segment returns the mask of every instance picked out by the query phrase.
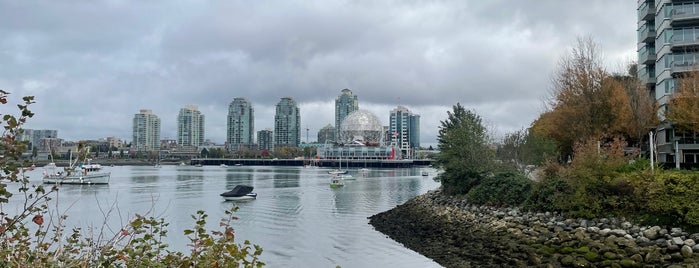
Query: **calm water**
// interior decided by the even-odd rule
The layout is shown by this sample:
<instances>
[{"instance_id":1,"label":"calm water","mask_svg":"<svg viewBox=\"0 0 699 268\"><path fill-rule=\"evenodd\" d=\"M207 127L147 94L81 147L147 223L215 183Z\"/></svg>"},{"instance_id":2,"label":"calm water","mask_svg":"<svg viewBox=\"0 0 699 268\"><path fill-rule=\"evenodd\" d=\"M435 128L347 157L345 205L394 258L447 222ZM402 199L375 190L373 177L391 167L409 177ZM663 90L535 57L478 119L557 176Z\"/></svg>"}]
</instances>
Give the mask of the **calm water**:
<instances>
[{"instance_id":1,"label":"calm water","mask_svg":"<svg viewBox=\"0 0 699 268\"><path fill-rule=\"evenodd\" d=\"M113 173L109 185L97 186L63 185L56 200L59 211L68 211L68 226L100 227L108 211L112 208L107 221L114 231L119 230L119 224L124 223L136 213L164 217L170 224L168 241L174 250L186 250L187 239L181 231L194 225L190 216L202 208L209 214L209 229L216 228L224 210L236 204L240 208L236 215L240 219L233 222L238 242L248 239L264 249L261 259L271 267L369 267L440 267L435 262L406 248L375 230L368 223L367 217L392 208L416 196L440 186L432 178L434 170L429 178L421 176L422 168L398 169L372 169L363 177L358 170L350 170L356 180L348 180L342 189L330 188L327 169L294 167L217 167L165 166L161 168L125 166L106 168ZM225 201L218 195L238 184L253 185L259 199L239 202ZM41 168L29 173L31 181L39 183Z\"/></svg>"}]
</instances>

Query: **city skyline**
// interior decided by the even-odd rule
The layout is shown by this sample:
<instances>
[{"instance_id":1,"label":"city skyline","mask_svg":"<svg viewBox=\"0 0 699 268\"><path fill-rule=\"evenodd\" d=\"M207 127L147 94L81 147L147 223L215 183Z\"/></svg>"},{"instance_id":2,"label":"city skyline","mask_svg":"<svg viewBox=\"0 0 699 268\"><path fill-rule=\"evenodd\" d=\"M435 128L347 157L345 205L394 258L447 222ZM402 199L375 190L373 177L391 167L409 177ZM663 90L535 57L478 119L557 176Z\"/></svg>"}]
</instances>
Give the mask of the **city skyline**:
<instances>
[{"instance_id":1,"label":"city skyline","mask_svg":"<svg viewBox=\"0 0 699 268\"><path fill-rule=\"evenodd\" d=\"M609 71L624 71L626 63L636 60L636 3L632 1L549 1L533 3L529 1L375 2L235 2L105 1L82 4L57 2L0 1L0 32L4 37L0 42L0 88L12 93L11 100L26 95L35 96L37 103L30 107L37 115L27 123L27 128L60 130L61 136L69 140L114 136L129 140L131 132L122 125L130 120L131 112L146 106L163 119L163 138L176 138L176 115L180 107L195 103L206 116L207 138L221 144L226 137L226 110L233 97L245 96L255 105L256 129L273 128L274 104L279 97L293 96L301 111L301 129L310 129L313 137L319 129L334 121L333 100L338 90L349 88L361 97L361 108L379 115L384 124L388 112L400 104L421 115L421 145L435 144L439 123L457 102L481 115L497 135L527 127L543 110L543 102L551 88L550 78L560 58L567 53L577 37L590 35L598 42Z\"/></svg>"}]
</instances>

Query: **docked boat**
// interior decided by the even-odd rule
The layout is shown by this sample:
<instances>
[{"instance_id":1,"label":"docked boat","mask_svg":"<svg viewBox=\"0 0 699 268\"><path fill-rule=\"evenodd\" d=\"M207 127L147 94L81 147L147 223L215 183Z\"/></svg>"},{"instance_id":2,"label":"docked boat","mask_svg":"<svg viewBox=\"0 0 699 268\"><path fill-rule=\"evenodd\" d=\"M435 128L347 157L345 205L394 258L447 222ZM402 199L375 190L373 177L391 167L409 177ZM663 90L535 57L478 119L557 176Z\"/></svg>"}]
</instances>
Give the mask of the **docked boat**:
<instances>
[{"instance_id":1,"label":"docked boat","mask_svg":"<svg viewBox=\"0 0 699 268\"><path fill-rule=\"evenodd\" d=\"M225 164L220 164L220 167L222 168L226 168L229 167Z\"/></svg>"},{"instance_id":2,"label":"docked boat","mask_svg":"<svg viewBox=\"0 0 699 268\"><path fill-rule=\"evenodd\" d=\"M422 176L429 176L429 173L427 171L423 171L422 174Z\"/></svg>"},{"instance_id":3,"label":"docked boat","mask_svg":"<svg viewBox=\"0 0 699 268\"><path fill-rule=\"evenodd\" d=\"M255 187L244 185L236 185L233 189L227 192L220 194L224 199L228 201L239 200L249 200L256 199L257 195L257 194L252 192L254 188Z\"/></svg>"},{"instance_id":4,"label":"docked boat","mask_svg":"<svg viewBox=\"0 0 699 268\"><path fill-rule=\"evenodd\" d=\"M337 188L341 187L345 185L344 180L342 177L338 176L332 176L331 180L330 185L332 188Z\"/></svg>"},{"instance_id":5,"label":"docked boat","mask_svg":"<svg viewBox=\"0 0 699 268\"><path fill-rule=\"evenodd\" d=\"M46 165L44 168L42 182L48 184L109 184L110 172L106 172L102 171L102 166L99 164L90 164L88 160L88 164L80 164L72 168L68 167L64 168L58 168L53 162Z\"/></svg>"}]
</instances>

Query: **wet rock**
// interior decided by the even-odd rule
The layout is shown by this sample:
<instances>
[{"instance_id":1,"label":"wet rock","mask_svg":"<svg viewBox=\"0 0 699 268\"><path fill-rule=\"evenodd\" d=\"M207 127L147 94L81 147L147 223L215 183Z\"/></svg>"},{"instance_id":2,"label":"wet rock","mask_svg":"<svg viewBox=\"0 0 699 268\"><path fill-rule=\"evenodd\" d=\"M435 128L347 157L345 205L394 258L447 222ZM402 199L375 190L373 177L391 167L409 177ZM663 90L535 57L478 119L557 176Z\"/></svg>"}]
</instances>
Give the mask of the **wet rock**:
<instances>
[{"instance_id":1,"label":"wet rock","mask_svg":"<svg viewBox=\"0 0 699 268\"><path fill-rule=\"evenodd\" d=\"M684 258L688 258L692 257L693 251L693 249L687 245L683 245L680 252Z\"/></svg>"}]
</instances>

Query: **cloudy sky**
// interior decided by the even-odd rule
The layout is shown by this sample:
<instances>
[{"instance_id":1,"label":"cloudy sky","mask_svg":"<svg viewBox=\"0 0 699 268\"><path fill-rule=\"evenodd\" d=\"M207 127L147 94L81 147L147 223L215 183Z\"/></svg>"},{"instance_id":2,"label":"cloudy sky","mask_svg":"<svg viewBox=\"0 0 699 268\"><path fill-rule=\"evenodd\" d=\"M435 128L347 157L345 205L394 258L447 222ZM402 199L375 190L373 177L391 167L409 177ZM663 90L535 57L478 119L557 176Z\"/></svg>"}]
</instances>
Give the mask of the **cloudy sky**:
<instances>
[{"instance_id":1,"label":"cloudy sky","mask_svg":"<svg viewBox=\"0 0 699 268\"><path fill-rule=\"evenodd\" d=\"M543 110L543 102L551 88L551 79L558 61L581 36L592 36L599 44L609 71L621 71L625 64L635 59L636 37L636 1L544 0L367 1L333 1L327 0L279 1L196 0L110 1L69 0L63 1L0 0L0 89L11 92L15 98L31 94L37 99L32 108L37 114L26 126L35 129L57 129L60 137L68 140L93 139L115 136L130 142L133 116L141 109L152 109L162 120L162 138L176 138L176 113L186 105L197 105L206 117L206 137L217 143L225 142L227 107L235 97L246 97L254 104L256 130L273 127L274 107L281 97L292 97L300 106L304 142L307 128L312 142L319 128L334 123L334 100L344 87L358 95L360 108L374 112L387 125L390 110L401 104L421 116L421 138L423 145L435 144L439 123L457 101L481 115L498 135L528 126ZM12 107L4 106L0 113L9 113Z\"/></svg>"}]
</instances>

